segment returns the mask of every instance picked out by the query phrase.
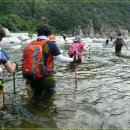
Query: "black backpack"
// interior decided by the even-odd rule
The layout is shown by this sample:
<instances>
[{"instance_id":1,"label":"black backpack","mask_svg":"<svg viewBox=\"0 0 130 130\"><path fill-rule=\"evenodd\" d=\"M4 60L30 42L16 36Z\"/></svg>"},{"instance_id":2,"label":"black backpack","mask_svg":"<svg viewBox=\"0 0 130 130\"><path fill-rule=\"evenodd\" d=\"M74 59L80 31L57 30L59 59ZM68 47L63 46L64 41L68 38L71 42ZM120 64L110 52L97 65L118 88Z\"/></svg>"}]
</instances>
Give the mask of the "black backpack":
<instances>
[{"instance_id":1,"label":"black backpack","mask_svg":"<svg viewBox=\"0 0 130 130\"><path fill-rule=\"evenodd\" d=\"M116 40L116 44L123 44L123 39L121 38L117 38Z\"/></svg>"}]
</instances>

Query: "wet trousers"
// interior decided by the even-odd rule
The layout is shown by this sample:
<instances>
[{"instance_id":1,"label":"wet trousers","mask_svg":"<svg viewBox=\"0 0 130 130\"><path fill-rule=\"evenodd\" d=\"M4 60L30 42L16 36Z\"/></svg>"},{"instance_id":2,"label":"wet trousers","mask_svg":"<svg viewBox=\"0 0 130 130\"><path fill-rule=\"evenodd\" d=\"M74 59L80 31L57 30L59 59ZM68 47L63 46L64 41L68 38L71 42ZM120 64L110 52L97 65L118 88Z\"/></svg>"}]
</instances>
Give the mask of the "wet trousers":
<instances>
[{"instance_id":1,"label":"wet trousers","mask_svg":"<svg viewBox=\"0 0 130 130\"><path fill-rule=\"evenodd\" d=\"M123 44L116 44L115 47L115 53L121 53L121 51Z\"/></svg>"},{"instance_id":2,"label":"wet trousers","mask_svg":"<svg viewBox=\"0 0 130 130\"><path fill-rule=\"evenodd\" d=\"M38 96L42 94L43 90L48 91L54 91L55 85L55 83L56 85L55 80L53 76L49 76L42 79L39 79L31 80L31 88L33 89L34 93L34 95Z\"/></svg>"}]
</instances>

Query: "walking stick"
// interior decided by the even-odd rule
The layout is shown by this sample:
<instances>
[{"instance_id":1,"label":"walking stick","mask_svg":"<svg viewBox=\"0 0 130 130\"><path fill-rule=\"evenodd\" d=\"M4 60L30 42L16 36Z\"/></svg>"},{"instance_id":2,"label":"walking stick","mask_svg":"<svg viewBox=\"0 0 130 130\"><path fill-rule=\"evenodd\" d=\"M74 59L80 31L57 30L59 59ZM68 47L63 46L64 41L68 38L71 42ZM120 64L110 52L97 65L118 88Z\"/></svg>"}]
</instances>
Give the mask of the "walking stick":
<instances>
[{"instance_id":1,"label":"walking stick","mask_svg":"<svg viewBox=\"0 0 130 130\"><path fill-rule=\"evenodd\" d=\"M16 94L15 87L15 71L13 74L13 82L14 90L14 94Z\"/></svg>"},{"instance_id":2,"label":"walking stick","mask_svg":"<svg viewBox=\"0 0 130 130\"><path fill-rule=\"evenodd\" d=\"M77 78L76 65L76 51L74 51L74 57L75 69L75 82L76 88L75 86L75 91L76 93L77 85Z\"/></svg>"},{"instance_id":3,"label":"walking stick","mask_svg":"<svg viewBox=\"0 0 130 130\"><path fill-rule=\"evenodd\" d=\"M15 72L13 72L13 82L14 90L14 94L16 94L15 87ZM16 66L16 70L18 73L18 64L16 63L15 62Z\"/></svg>"},{"instance_id":4,"label":"walking stick","mask_svg":"<svg viewBox=\"0 0 130 130\"><path fill-rule=\"evenodd\" d=\"M89 56L88 57L90 61L90 47L89 49ZM88 48L90 46L89 44Z\"/></svg>"}]
</instances>

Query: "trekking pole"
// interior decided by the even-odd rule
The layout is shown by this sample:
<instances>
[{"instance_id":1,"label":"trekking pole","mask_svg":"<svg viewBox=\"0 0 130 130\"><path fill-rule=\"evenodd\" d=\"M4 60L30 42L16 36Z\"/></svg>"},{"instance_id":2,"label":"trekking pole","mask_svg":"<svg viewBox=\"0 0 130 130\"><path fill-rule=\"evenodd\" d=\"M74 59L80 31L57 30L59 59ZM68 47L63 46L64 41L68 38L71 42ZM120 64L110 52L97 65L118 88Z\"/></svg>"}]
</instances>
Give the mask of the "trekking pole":
<instances>
[{"instance_id":1,"label":"trekking pole","mask_svg":"<svg viewBox=\"0 0 130 130\"><path fill-rule=\"evenodd\" d=\"M14 94L16 94L15 87L16 89L15 84L15 72L13 72L13 82L14 90ZM18 73L18 64L16 63L15 62L16 66L16 70Z\"/></svg>"},{"instance_id":2,"label":"trekking pole","mask_svg":"<svg viewBox=\"0 0 130 130\"><path fill-rule=\"evenodd\" d=\"M89 54L88 58L90 59L90 47L89 50ZM89 44L88 48L90 46Z\"/></svg>"},{"instance_id":3,"label":"trekking pole","mask_svg":"<svg viewBox=\"0 0 130 130\"><path fill-rule=\"evenodd\" d=\"M77 85L77 78L76 65L76 51L74 51L74 57L75 69L75 82L76 88L75 86L75 91L76 93Z\"/></svg>"},{"instance_id":4,"label":"trekking pole","mask_svg":"<svg viewBox=\"0 0 130 130\"><path fill-rule=\"evenodd\" d=\"M13 82L14 90L14 94L16 94L15 87L15 71L13 74Z\"/></svg>"}]
</instances>

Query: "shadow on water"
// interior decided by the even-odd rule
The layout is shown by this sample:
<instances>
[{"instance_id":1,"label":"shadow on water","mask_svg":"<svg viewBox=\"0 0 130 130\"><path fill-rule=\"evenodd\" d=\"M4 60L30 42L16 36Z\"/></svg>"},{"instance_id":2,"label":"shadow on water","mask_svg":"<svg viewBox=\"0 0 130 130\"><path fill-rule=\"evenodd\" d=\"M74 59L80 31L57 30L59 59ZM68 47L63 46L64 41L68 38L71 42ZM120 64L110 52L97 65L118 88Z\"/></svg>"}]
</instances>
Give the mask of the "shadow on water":
<instances>
[{"instance_id":1,"label":"shadow on water","mask_svg":"<svg viewBox=\"0 0 130 130\"><path fill-rule=\"evenodd\" d=\"M127 55L120 53L115 53L116 56L126 59L130 59L130 56L128 55Z\"/></svg>"}]
</instances>

